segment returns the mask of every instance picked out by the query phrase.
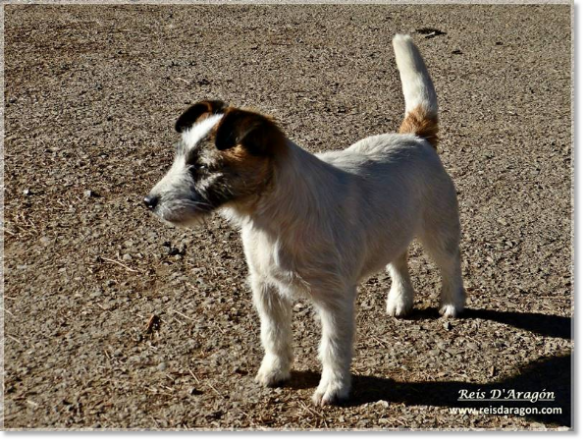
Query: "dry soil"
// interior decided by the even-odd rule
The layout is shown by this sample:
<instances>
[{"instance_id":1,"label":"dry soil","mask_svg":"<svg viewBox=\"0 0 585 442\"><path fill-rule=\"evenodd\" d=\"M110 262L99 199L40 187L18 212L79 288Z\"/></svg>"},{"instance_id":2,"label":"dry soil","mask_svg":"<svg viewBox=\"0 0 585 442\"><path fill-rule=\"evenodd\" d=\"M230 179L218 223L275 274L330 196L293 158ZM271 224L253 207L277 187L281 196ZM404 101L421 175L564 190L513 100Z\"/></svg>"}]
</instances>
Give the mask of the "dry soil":
<instances>
[{"instance_id":1,"label":"dry soil","mask_svg":"<svg viewBox=\"0 0 585 442\"><path fill-rule=\"evenodd\" d=\"M4 215L5 325L5 428L488 428L525 429L571 426L572 213L571 10L569 5L545 6L89 6L5 5L5 211ZM390 282L386 274L374 275L360 287L353 372L355 388L351 401L341 407L315 408L309 398L319 379L318 347L319 329L309 304L301 299L295 307L295 371L292 381L273 391L255 385L253 378L262 356L258 322L246 283L246 267L237 231L216 215L192 232L166 226L148 214L140 201L173 160L174 121L189 104L205 98L221 99L238 106L250 106L275 117L292 140L312 151L343 148L365 136L396 130L403 116L403 101L390 40L396 32L413 34L429 66L441 103L441 157L458 190L463 231L463 266L469 306L464 318L446 321L437 316L439 281L437 270L416 245L411 249L411 273L417 294L415 315L408 319L389 318L383 310ZM556 400L534 404L535 408L562 407L561 415L461 415L451 410L456 406L483 407L485 402L457 402L460 390L487 391L494 389L553 392ZM492 405L525 406L531 403L514 401Z\"/></svg>"}]
</instances>

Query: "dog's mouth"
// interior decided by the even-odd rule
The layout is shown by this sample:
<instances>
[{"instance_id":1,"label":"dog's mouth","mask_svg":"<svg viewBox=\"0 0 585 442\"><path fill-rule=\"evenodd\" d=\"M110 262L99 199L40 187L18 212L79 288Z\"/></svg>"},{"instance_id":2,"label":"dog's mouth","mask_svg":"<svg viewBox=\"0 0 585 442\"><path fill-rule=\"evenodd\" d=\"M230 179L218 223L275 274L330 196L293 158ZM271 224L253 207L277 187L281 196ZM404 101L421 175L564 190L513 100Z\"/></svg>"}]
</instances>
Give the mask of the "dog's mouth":
<instances>
[{"instance_id":1,"label":"dog's mouth","mask_svg":"<svg viewBox=\"0 0 585 442\"><path fill-rule=\"evenodd\" d=\"M157 206L153 213L162 220L173 225L185 227L199 224L202 219L213 211L213 207L207 203L184 199L186 200L177 200L169 202L163 202Z\"/></svg>"}]
</instances>

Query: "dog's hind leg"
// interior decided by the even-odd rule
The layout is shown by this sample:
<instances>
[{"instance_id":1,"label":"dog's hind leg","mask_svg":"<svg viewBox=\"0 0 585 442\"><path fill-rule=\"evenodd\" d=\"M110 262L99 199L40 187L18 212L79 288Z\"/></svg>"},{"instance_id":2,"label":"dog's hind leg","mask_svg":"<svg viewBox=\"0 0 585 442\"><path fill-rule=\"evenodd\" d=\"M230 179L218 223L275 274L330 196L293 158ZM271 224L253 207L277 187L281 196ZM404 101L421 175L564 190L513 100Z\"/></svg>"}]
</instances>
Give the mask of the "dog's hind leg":
<instances>
[{"instance_id":1,"label":"dog's hind leg","mask_svg":"<svg viewBox=\"0 0 585 442\"><path fill-rule=\"evenodd\" d=\"M261 279L256 275L251 275L250 280L253 293L254 304L259 314L261 322L261 339L265 352L261 366L255 380L264 386L273 387L290 378L290 369L293 357L291 346L292 335L291 331L292 307L290 300L281 295L274 286Z\"/></svg>"},{"instance_id":2,"label":"dog's hind leg","mask_svg":"<svg viewBox=\"0 0 585 442\"><path fill-rule=\"evenodd\" d=\"M414 291L410 280L407 261L408 255L406 251L386 267L392 279L392 284L387 301L387 312L390 316L401 317L408 315L412 311Z\"/></svg>"},{"instance_id":3,"label":"dog's hind leg","mask_svg":"<svg viewBox=\"0 0 585 442\"><path fill-rule=\"evenodd\" d=\"M461 272L459 241L459 226L457 222L449 225L434 225L432 229L426 231L420 238L424 248L439 268L442 276L442 287L440 301L440 313L446 317L454 317L463 312L465 301L465 292Z\"/></svg>"}]
</instances>

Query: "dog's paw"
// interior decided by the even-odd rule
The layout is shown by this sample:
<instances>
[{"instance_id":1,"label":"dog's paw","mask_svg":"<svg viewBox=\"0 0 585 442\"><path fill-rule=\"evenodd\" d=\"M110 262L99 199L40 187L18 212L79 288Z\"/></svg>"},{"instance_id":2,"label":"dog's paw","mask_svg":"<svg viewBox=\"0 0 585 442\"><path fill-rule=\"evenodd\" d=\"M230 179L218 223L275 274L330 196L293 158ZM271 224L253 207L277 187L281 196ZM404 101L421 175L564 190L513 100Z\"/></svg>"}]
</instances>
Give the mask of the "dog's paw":
<instances>
[{"instance_id":1,"label":"dog's paw","mask_svg":"<svg viewBox=\"0 0 585 442\"><path fill-rule=\"evenodd\" d=\"M348 400L350 393L350 384L344 384L331 382L323 386L319 385L312 398L314 404L318 406L334 405L338 405Z\"/></svg>"},{"instance_id":2,"label":"dog's paw","mask_svg":"<svg viewBox=\"0 0 585 442\"><path fill-rule=\"evenodd\" d=\"M255 378L256 382L263 386L272 388L277 387L281 385L290 378L290 370L284 368L278 364L268 363L263 362Z\"/></svg>"},{"instance_id":3,"label":"dog's paw","mask_svg":"<svg viewBox=\"0 0 585 442\"><path fill-rule=\"evenodd\" d=\"M386 311L388 315L395 317L404 317L408 315L412 312L413 306L412 300L405 299L403 296L394 296L390 295L388 300L387 305Z\"/></svg>"},{"instance_id":4,"label":"dog's paw","mask_svg":"<svg viewBox=\"0 0 585 442\"><path fill-rule=\"evenodd\" d=\"M463 311L463 307L458 307L454 305L450 304L446 304L441 306L439 312L443 317L448 318L454 318L458 316L460 316Z\"/></svg>"}]
</instances>

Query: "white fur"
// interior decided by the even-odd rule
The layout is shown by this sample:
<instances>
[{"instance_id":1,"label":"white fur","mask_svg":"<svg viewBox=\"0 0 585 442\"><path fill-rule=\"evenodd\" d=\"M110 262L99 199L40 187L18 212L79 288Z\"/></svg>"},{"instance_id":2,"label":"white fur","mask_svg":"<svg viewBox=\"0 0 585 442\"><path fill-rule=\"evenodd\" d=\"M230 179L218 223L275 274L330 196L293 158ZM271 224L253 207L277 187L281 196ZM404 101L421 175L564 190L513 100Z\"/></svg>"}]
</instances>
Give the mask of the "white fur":
<instances>
[{"instance_id":1,"label":"white fur","mask_svg":"<svg viewBox=\"0 0 585 442\"><path fill-rule=\"evenodd\" d=\"M325 404L348 397L350 386L350 366L352 354L354 305L357 284L364 278L387 267L394 281L388 299L387 313L394 316L405 316L413 306L413 291L408 275L406 256L408 245L417 236L441 269L444 283L441 299L443 313L450 317L463 310L464 296L459 264L459 224L455 189L433 148L425 141L410 135L389 134L366 138L343 151L312 155L290 142L288 157L277 168L274 189L259 201L256 212L247 215L226 207L224 214L241 225L244 248L251 275L251 284L262 325L262 340L266 353L257 379L267 386L289 377L291 361L290 307L293 299L300 297L310 298L321 319L323 336L320 352L324 374L314 397L316 402Z\"/></svg>"},{"instance_id":2,"label":"white fur","mask_svg":"<svg viewBox=\"0 0 585 442\"><path fill-rule=\"evenodd\" d=\"M437 100L434 87L423 60L418 50L411 37L407 35L396 35L393 40L393 45L396 57L396 61L400 74L405 100L405 113L407 114L416 107L421 105L426 112L431 116L436 116L438 112Z\"/></svg>"},{"instance_id":3,"label":"white fur","mask_svg":"<svg viewBox=\"0 0 585 442\"><path fill-rule=\"evenodd\" d=\"M215 114L195 124L189 129L181 134L183 143L174 159L172 166L161 180L151 190L150 194L159 196L160 200L154 212L164 220L186 226L198 224L199 219L191 219L193 214L206 205L205 201L194 198L194 190L204 195L206 187L210 186L217 178L217 174L212 175L205 179L195 183L189 171L190 167L187 163L187 157L190 149L195 148L200 141L204 139L223 116L223 114ZM210 162L203 155L202 162ZM188 222L180 221L189 218Z\"/></svg>"},{"instance_id":4,"label":"white fur","mask_svg":"<svg viewBox=\"0 0 585 442\"><path fill-rule=\"evenodd\" d=\"M387 267L392 277L393 285L388 297L387 312L394 317L409 314L413 304L413 289L408 275L407 249L413 238L418 237L442 273L441 312L447 316L453 316L462 311L465 299L459 263L459 222L455 189L436 152L426 141L413 135L386 134L367 138L344 150L313 155L289 141L287 155L276 163L273 188L262 197L252 212L226 207L223 214L240 225L254 299L262 324L261 337L266 353L256 380L265 385L272 385L289 377L292 360L291 341L291 304L296 297L305 297L313 302L322 324L322 340L319 353L323 366L321 381L314 395L315 403L326 404L348 397L351 384L350 368L354 333L354 304L357 285L364 278ZM427 110L437 111L434 89L419 53L409 37L397 36L394 41L408 110L422 104Z\"/></svg>"},{"instance_id":5,"label":"white fur","mask_svg":"<svg viewBox=\"0 0 585 442\"><path fill-rule=\"evenodd\" d=\"M223 114L215 114L195 124L189 129L185 131L181 134L184 143L188 149L190 149L197 145L198 142L202 140L221 119L223 116Z\"/></svg>"},{"instance_id":6,"label":"white fur","mask_svg":"<svg viewBox=\"0 0 585 442\"><path fill-rule=\"evenodd\" d=\"M321 381L314 395L315 403L326 404L348 397L351 385L351 365L354 330L354 308L357 286L362 279L387 267L393 281L387 303L387 313L393 316L404 316L412 309L414 292L408 275L407 248L416 236L439 267L442 276L441 311L445 316L453 316L462 311L465 299L459 260L459 242L460 230L455 189L436 152L427 141L414 135L385 134L366 138L342 151L334 151L313 155L289 140L284 153L276 154L271 186L255 200L253 207L235 202L222 207L222 214L240 225L254 302L261 320L261 339L266 352L256 379L264 385L273 385L288 378L293 360L291 322L293 300L300 297L312 300L322 325L322 338L319 353L323 366ZM422 59L409 36L396 36L394 45L405 97L407 111L421 106L428 112L438 112L435 91ZM194 146L221 117L215 116L196 125L183 136L186 144ZM177 176L177 187L189 192L189 185L180 179L184 171L170 169L168 181Z\"/></svg>"}]
</instances>

